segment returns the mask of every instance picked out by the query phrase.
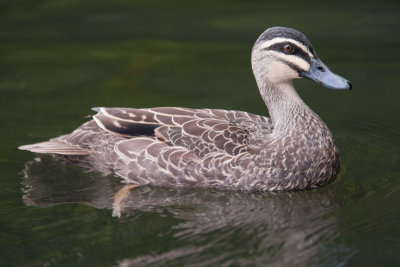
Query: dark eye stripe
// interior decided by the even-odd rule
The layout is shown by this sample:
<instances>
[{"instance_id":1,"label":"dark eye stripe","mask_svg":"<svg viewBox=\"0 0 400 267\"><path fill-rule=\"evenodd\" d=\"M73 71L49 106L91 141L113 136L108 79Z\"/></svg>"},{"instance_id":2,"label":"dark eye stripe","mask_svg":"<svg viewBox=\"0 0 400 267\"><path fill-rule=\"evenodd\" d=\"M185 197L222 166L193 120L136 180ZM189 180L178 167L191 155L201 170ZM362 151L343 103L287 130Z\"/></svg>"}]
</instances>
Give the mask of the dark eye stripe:
<instances>
[{"instance_id":1,"label":"dark eye stripe","mask_svg":"<svg viewBox=\"0 0 400 267\"><path fill-rule=\"evenodd\" d=\"M285 60L279 57L274 57L276 56L272 57L276 60L281 62L289 66L294 70L298 72L305 71L307 71L294 64L291 62Z\"/></svg>"},{"instance_id":2,"label":"dark eye stripe","mask_svg":"<svg viewBox=\"0 0 400 267\"><path fill-rule=\"evenodd\" d=\"M299 57L303 59L307 62L310 63L310 57L308 53L298 46L297 45L290 42L280 42L282 43L277 43L270 46L266 48L263 49L266 50L270 50L280 52L284 54L283 48L285 44L291 44L294 50L291 54Z\"/></svg>"}]
</instances>

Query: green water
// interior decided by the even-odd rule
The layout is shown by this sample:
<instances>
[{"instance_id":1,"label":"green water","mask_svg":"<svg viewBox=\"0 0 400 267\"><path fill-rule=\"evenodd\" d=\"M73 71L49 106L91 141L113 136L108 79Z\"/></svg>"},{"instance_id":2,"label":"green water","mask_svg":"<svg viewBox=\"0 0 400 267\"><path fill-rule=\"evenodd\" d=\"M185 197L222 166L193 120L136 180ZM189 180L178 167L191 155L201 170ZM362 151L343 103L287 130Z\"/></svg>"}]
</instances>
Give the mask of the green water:
<instances>
[{"instance_id":1,"label":"green water","mask_svg":"<svg viewBox=\"0 0 400 267\"><path fill-rule=\"evenodd\" d=\"M0 266L7 266L240 266L400 266L400 88L398 84L400 64L400 3L380 1L325 2L202 1L193 2L161 1L32 1L0 1L0 149ZM245 194L225 192L168 189L145 187L132 191L120 218L113 216L113 197L123 185L118 178L102 176L65 165L52 159L17 150L17 146L45 140L69 132L87 120L91 107L103 106L118 107L178 106L235 109L261 114L268 114L260 98L250 69L250 53L253 42L264 29L276 25L294 27L308 35L321 59L334 71L353 81L353 91L328 90L310 81L298 80L295 85L304 101L325 120L334 135L341 152L342 169L336 181L318 190L278 194Z\"/></svg>"}]
</instances>

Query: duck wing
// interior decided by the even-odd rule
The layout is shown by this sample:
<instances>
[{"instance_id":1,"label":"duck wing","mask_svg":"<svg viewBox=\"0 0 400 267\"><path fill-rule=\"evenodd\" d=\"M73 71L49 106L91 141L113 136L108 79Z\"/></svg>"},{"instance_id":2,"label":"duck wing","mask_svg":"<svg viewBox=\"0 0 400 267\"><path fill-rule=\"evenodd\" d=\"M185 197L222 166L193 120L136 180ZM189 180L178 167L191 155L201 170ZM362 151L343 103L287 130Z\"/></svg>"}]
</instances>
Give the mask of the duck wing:
<instances>
[{"instance_id":1,"label":"duck wing","mask_svg":"<svg viewBox=\"0 0 400 267\"><path fill-rule=\"evenodd\" d=\"M120 141L115 141L109 161L113 162L114 173L127 179L128 182L140 185L147 184L162 186L178 186L201 187L212 184L221 189L225 187L224 181L232 170L227 163L240 153L251 150L252 137L255 133L259 136L259 129L272 130L272 123L268 118L243 112L211 109L194 109L170 107L139 109L117 108L98 108L94 120L102 131L102 135L108 134Z\"/></svg>"},{"instance_id":2,"label":"duck wing","mask_svg":"<svg viewBox=\"0 0 400 267\"><path fill-rule=\"evenodd\" d=\"M94 120L101 129L128 139L123 142L127 146L132 147L129 142L137 143L139 140L131 141L139 137L152 137L156 140L171 146L183 147L198 157L201 158L212 152L219 152L234 156L245 151L249 150L248 140L248 136L261 127L268 130L272 130L272 124L269 118L240 111L233 111L214 109L195 109L172 107L161 107L157 108L142 109L122 108L96 108L97 113L93 118Z\"/></svg>"}]
</instances>

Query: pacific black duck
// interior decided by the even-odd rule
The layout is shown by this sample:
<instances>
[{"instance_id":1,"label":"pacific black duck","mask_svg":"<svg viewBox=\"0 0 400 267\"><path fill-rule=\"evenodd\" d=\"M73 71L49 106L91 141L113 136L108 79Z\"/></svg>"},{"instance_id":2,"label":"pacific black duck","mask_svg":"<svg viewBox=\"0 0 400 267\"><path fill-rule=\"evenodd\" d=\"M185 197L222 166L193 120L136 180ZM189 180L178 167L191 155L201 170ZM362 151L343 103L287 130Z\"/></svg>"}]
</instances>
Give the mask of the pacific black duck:
<instances>
[{"instance_id":1,"label":"pacific black duck","mask_svg":"<svg viewBox=\"0 0 400 267\"><path fill-rule=\"evenodd\" d=\"M173 187L214 188L222 190L263 191L289 190L310 188L328 183L334 179L339 170L339 153L333 137L327 126L300 98L293 85L293 79L303 77L316 81L329 88L338 89L351 89L351 83L330 71L317 56L309 40L299 31L284 27L272 27L263 32L253 46L251 57L252 68L262 97L269 110L270 118L241 111L214 109L197 109L174 107L163 107L142 109L124 108L94 108L97 113L92 120L87 122L71 133L57 137L45 142L18 147L22 149L38 153L50 153L71 163L100 172L106 175L113 174L123 177L126 182L136 185L148 185Z\"/></svg>"}]
</instances>

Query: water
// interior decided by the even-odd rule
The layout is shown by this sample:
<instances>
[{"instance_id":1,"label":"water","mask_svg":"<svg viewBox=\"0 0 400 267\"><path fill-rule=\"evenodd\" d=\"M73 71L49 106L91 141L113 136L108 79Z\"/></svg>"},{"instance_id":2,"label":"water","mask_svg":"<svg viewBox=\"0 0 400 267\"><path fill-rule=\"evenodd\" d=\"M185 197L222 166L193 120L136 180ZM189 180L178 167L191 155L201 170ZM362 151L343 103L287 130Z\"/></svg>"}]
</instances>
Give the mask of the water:
<instances>
[{"instance_id":1,"label":"water","mask_svg":"<svg viewBox=\"0 0 400 267\"><path fill-rule=\"evenodd\" d=\"M351 2L319 3L315 1L291 4L254 1L238 2L192 2L125 1L88 3L72 1L9 1L0 4L0 110L1 136L0 177L0 266L141 266L221 265L324 266L395 266L400 264L400 92L398 84L400 64L399 4L395 2ZM341 153L342 169L335 182L317 190L275 194L244 194L240 193L143 187L132 191L122 203L114 203L113 196L125 186L115 177L105 177L63 164L52 159L16 150L17 146L44 140L71 131L87 119L91 107L102 106L148 107L153 106L177 106L237 109L266 115L266 109L258 94L250 69L250 48L257 37L266 27L284 25L299 29L308 36L321 59L334 71L352 81L355 90L345 92L330 90L306 80L296 81L295 85L304 101L323 118L333 132Z\"/></svg>"}]
</instances>

